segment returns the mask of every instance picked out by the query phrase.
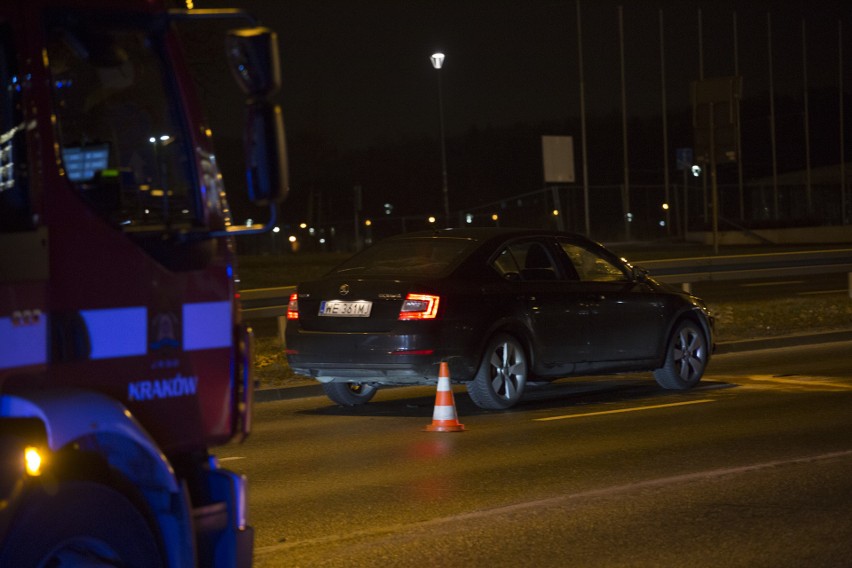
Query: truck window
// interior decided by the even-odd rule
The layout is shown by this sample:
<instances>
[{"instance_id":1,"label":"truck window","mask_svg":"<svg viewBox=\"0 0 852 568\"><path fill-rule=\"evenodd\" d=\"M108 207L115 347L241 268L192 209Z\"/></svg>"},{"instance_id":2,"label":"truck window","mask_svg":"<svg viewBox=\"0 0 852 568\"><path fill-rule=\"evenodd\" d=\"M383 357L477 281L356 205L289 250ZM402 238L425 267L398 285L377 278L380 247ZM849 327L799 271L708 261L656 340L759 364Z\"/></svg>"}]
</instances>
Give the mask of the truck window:
<instances>
[{"instance_id":1,"label":"truck window","mask_svg":"<svg viewBox=\"0 0 852 568\"><path fill-rule=\"evenodd\" d=\"M132 26L117 19L105 21L87 15L59 14L48 24L48 58L57 118L56 127L64 176L92 207L126 230L191 225L199 215L192 180L192 165L188 161L192 156L179 114L172 101L178 100L166 69L163 33L152 27L142 27L138 16Z\"/></svg>"},{"instance_id":2,"label":"truck window","mask_svg":"<svg viewBox=\"0 0 852 568\"><path fill-rule=\"evenodd\" d=\"M26 178L22 173L25 169L25 148L21 109L20 82L15 65L15 55L12 45L11 30L7 24L0 23L0 85L2 89L0 96L0 233L21 231L33 228L33 223Z\"/></svg>"}]
</instances>

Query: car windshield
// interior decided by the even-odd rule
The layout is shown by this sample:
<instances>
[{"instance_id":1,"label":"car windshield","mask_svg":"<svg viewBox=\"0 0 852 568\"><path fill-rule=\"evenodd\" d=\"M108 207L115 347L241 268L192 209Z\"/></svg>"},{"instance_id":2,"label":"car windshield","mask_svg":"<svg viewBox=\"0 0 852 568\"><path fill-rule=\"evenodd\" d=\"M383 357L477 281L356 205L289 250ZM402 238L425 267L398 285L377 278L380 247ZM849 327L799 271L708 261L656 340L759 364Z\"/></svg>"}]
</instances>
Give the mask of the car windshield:
<instances>
[{"instance_id":1,"label":"car windshield","mask_svg":"<svg viewBox=\"0 0 852 568\"><path fill-rule=\"evenodd\" d=\"M421 238L386 241L378 243L351 258L334 269L332 273L371 274L378 274L408 276L434 276L448 273L464 257L466 252L473 246L475 242L465 239L435 238Z\"/></svg>"}]
</instances>

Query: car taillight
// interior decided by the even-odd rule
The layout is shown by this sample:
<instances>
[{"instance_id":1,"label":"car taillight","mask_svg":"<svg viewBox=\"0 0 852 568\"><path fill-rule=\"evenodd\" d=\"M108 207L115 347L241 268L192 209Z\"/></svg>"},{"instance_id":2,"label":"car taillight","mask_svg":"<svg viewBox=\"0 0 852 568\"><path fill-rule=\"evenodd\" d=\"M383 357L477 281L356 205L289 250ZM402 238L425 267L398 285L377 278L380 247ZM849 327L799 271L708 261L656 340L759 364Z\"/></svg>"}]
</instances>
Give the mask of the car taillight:
<instances>
[{"instance_id":1,"label":"car taillight","mask_svg":"<svg viewBox=\"0 0 852 568\"><path fill-rule=\"evenodd\" d=\"M399 316L399 320L432 319L436 319L440 296L416 294L408 294L401 307Z\"/></svg>"},{"instance_id":2,"label":"car taillight","mask_svg":"<svg viewBox=\"0 0 852 568\"><path fill-rule=\"evenodd\" d=\"M287 309L287 320L299 319L298 306L298 296L296 292L290 295L288 304Z\"/></svg>"}]
</instances>

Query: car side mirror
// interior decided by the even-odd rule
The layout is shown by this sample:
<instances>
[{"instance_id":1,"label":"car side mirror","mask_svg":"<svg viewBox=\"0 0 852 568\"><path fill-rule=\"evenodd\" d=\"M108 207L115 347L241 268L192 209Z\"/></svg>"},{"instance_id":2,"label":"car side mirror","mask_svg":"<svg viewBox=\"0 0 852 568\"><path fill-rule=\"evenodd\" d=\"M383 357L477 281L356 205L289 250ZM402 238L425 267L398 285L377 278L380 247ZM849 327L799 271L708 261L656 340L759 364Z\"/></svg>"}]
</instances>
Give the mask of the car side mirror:
<instances>
[{"instance_id":1,"label":"car side mirror","mask_svg":"<svg viewBox=\"0 0 852 568\"><path fill-rule=\"evenodd\" d=\"M632 279L637 282L645 282L648 280L650 272L646 269L640 266L632 266Z\"/></svg>"}]
</instances>

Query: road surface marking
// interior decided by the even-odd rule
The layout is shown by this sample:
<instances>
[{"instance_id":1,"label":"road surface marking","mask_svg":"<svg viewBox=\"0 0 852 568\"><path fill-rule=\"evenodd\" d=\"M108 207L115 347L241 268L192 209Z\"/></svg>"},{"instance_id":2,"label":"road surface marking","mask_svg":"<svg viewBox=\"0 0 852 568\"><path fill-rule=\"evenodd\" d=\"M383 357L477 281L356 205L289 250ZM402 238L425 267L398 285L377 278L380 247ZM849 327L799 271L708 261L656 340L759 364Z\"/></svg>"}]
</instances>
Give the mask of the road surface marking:
<instances>
[{"instance_id":1,"label":"road surface marking","mask_svg":"<svg viewBox=\"0 0 852 568\"><path fill-rule=\"evenodd\" d=\"M759 375L745 377L749 380L757 382L774 383L778 387L793 387L794 389L809 390L838 390L843 391L848 390L852 390L852 383L844 382L833 380L829 378L809 377L793 378L795 377L783 377Z\"/></svg>"},{"instance_id":2,"label":"road surface marking","mask_svg":"<svg viewBox=\"0 0 852 568\"><path fill-rule=\"evenodd\" d=\"M232 457L226 457L218 458L219 463L220 462L233 461L245 459L247 458L240 456L234 456Z\"/></svg>"},{"instance_id":3,"label":"road surface marking","mask_svg":"<svg viewBox=\"0 0 852 568\"><path fill-rule=\"evenodd\" d=\"M563 415L532 419L535 421L548 421L577 418L613 414L648 410L681 406L714 402L714 399L700 399L698 400L688 401L656 405L618 409L577 414Z\"/></svg>"},{"instance_id":4,"label":"road surface marking","mask_svg":"<svg viewBox=\"0 0 852 568\"><path fill-rule=\"evenodd\" d=\"M806 282L802 280L797 280L795 281L780 281L772 282L756 283L752 283L740 284L740 287L757 287L780 286L785 285L800 284Z\"/></svg>"}]
</instances>

